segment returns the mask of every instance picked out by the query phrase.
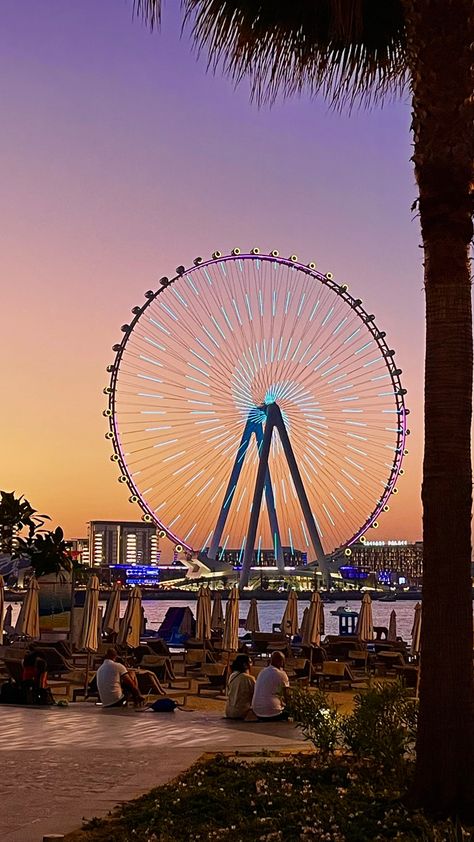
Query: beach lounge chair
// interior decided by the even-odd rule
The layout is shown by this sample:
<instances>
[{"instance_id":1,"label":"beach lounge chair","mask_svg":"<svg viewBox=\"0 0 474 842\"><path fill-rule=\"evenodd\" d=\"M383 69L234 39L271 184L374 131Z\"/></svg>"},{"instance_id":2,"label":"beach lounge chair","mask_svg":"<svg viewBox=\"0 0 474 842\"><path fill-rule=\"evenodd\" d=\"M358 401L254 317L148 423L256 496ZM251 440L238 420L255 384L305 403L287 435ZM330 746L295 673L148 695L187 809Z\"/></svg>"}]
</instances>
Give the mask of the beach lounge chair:
<instances>
[{"instance_id":1,"label":"beach lounge chair","mask_svg":"<svg viewBox=\"0 0 474 842\"><path fill-rule=\"evenodd\" d=\"M22 684L23 668L22 661L15 659L5 659L5 667L9 677L15 684L20 685ZM65 678L58 680L50 679L48 676L48 686L53 695L62 689L68 696L71 686L75 682L70 678Z\"/></svg>"},{"instance_id":2,"label":"beach lounge chair","mask_svg":"<svg viewBox=\"0 0 474 842\"><path fill-rule=\"evenodd\" d=\"M200 696L203 690L216 696L225 694L226 681L228 669L226 664L221 663L219 664L206 664L202 666L201 671L207 680L205 683L199 683L197 693Z\"/></svg>"},{"instance_id":3,"label":"beach lounge chair","mask_svg":"<svg viewBox=\"0 0 474 842\"><path fill-rule=\"evenodd\" d=\"M321 674L320 672L319 677L323 687L329 686L332 689L341 689L346 686L349 689L356 685L360 685L362 680L355 676L349 663L342 661L328 661L323 662Z\"/></svg>"},{"instance_id":4,"label":"beach lounge chair","mask_svg":"<svg viewBox=\"0 0 474 842\"><path fill-rule=\"evenodd\" d=\"M186 705L187 694L175 689L167 690L164 688L154 674L148 670L138 669L135 674L137 679L138 687L141 694L145 697L146 701L150 701L153 696L172 698L176 701L176 697L182 699L181 704Z\"/></svg>"},{"instance_id":5,"label":"beach lounge chair","mask_svg":"<svg viewBox=\"0 0 474 842\"><path fill-rule=\"evenodd\" d=\"M404 657L401 652L394 650L384 650L377 653L375 663L375 669L377 674L382 676L389 674L395 674L395 667L405 666L406 662Z\"/></svg>"},{"instance_id":6,"label":"beach lounge chair","mask_svg":"<svg viewBox=\"0 0 474 842\"><path fill-rule=\"evenodd\" d=\"M170 688L173 683L181 684L189 690L192 681L184 675L176 675L170 658L151 654L144 654L140 662L140 666L154 673L160 682L166 683Z\"/></svg>"}]
</instances>

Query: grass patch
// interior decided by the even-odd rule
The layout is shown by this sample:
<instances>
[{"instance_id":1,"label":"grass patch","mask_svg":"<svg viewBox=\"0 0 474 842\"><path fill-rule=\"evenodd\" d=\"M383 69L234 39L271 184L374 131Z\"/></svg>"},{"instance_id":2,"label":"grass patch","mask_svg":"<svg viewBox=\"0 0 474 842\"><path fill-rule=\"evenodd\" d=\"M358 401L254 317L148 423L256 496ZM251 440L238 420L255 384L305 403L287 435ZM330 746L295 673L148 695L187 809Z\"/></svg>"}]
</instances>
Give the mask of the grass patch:
<instances>
[{"instance_id":1,"label":"grass patch","mask_svg":"<svg viewBox=\"0 0 474 842\"><path fill-rule=\"evenodd\" d=\"M372 764L339 757L323 760L317 752L286 757L276 762L263 759L248 763L219 755L207 762L199 762L176 780L122 806L108 819L91 821L80 831L65 838L71 842L203 842L295 842L299 840L323 840L329 842L359 842L394 840L420 840L424 842L457 842L474 838L448 822L434 825L420 813L409 813L402 803L411 769L409 764L403 789L390 779L376 772Z\"/></svg>"}]
</instances>

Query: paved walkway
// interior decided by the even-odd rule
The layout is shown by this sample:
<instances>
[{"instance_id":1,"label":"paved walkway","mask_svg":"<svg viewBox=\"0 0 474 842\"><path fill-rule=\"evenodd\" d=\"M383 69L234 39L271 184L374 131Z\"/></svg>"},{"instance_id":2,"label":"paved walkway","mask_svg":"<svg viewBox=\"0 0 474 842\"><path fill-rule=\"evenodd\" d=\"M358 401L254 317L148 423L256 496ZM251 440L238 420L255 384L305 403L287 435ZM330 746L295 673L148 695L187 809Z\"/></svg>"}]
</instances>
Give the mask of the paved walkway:
<instances>
[{"instance_id":1,"label":"paved walkway","mask_svg":"<svg viewBox=\"0 0 474 842\"><path fill-rule=\"evenodd\" d=\"M115 710L107 711L93 705L78 704L63 708L37 709L3 707L0 711L0 764L2 787L0 821L2 842L41 842L45 833L65 833L80 827L83 818L104 815L120 801L128 800L168 780L184 770L204 752L234 749L282 748L301 745L301 734L290 723L231 723L215 713L178 711L169 714Z\"/></svg>"}]
</instances>

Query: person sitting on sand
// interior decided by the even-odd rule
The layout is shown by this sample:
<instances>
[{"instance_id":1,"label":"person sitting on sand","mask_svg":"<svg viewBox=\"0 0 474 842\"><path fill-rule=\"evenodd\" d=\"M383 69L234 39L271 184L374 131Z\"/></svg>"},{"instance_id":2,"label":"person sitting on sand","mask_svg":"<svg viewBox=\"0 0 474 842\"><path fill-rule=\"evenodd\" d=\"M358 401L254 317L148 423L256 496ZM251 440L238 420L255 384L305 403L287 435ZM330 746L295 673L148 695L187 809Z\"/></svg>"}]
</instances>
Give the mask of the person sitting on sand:
<instances>
[{"instance_id":1,"label":"person sitting on sand","mask_svg":"<svg viewBox=\"0 0 474 842\"><path fill-rule=\"evenodd\" d=\"M109 648L106 652L104 661L97 671L96 678L99 695L103 707L123 707L131 697L136 707L144 702L144 698L140 693L135 678L123 664L117 662L117 651L113 648Z\"/></svg>"},{"instance_id":2,"label":"person sitting on sand","mask_svg":"<svg viewBox=\"0 0 474 842\"><path fill-rule=\"evenodd\" d=\"M285 658L282 652L274 651L271 657L270 665L261 671L256 680L252 703L252 710L260 721L276 721L285 720L289 717L285 707L285 699L286 689L289 685L288 676L284 670Z\"/></svg>"},{"instance_id":3,"label":"person sitting on sand","mask_svg":"<svg viewBox=\"0 0 474 842\"><path fill-rule=\"evenodd\" d=\"M225 712L226 718L237 719L245 719L250 712L255 684L255 678L250 675L250 668L251 664L249 656L245 654L238 654L230 667L232 671L227 682L227 702Z\"/></svg>"}]
</instances>

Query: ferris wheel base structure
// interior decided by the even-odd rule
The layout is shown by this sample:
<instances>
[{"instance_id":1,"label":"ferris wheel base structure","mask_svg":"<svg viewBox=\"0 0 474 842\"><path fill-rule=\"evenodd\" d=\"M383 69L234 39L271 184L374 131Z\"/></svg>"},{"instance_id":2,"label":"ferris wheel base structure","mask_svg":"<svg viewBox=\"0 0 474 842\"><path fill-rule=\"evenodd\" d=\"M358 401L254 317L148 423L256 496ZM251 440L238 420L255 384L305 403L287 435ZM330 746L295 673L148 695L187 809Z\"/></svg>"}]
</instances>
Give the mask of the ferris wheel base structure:
<instances>
[{"instance_id":1,"label":"ferris wheel base structure","mask_svg":"<svg viewBox=\"0 0 474 842\"><path fill-rule=\"evenodd\" d=\"M274 432L278 431L280 440L315 555L325 581L328 580L329 568L315 521L280 408L276 402L270 402L254 408L249 414L235 459L209 551L207 564L216 565L219 545L252 435L256 437L259 456L258 467L248 529L245 539L242 567L239 582L241 587L248 586L255 546L258 523L262 504L263 492L265 491L271 534L274 538L275 559L278 571L284 575L284 562L278 522L270 473L269 462L270 449Z\"/></svg>"}]
</instances>

